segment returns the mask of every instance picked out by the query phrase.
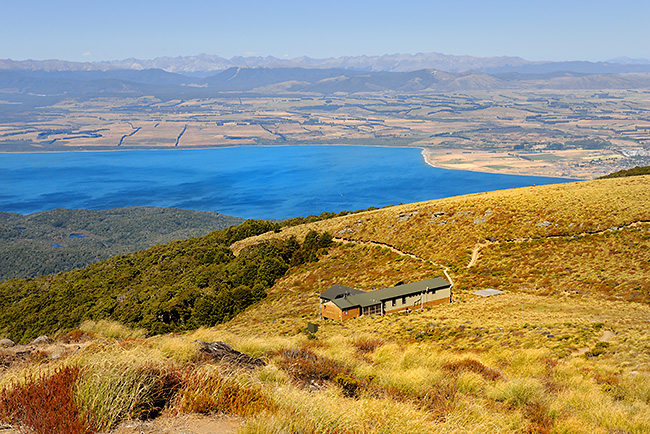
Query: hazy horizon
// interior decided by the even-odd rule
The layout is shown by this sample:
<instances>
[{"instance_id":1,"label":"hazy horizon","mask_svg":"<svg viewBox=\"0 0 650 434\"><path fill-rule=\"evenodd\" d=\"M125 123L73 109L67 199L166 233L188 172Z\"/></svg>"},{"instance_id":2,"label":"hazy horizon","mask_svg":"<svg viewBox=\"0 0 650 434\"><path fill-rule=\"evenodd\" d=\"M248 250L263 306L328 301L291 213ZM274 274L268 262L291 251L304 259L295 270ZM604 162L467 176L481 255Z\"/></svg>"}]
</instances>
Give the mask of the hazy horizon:
<instances>
[{"instance_id":1,"label":"hazy horizon","mask_svg":"<svg viewBox=\"0 0 650 434\"><path fill-rule=\"evenodd\" d=\"M274 58L289 61L304 58L309 58L315 60L320 60L333 59L345 57L355 58L360 57L406 56L411 56L435 54L446 56L461 57L490 58L504 57L505 58L519 58L531 62L570 62L574 61L599 62L607 63L609 62L632 63L650 63L650 58L634 58L627 56L619 56L606 59L594 60L575 59L557 60L541 59L533 60L520 56L513 55L495 56L475 56L464 54L452 53L433 52L423 52L411 53L403 52L376 54L370 55L364 53L339 56L317 57L305 54L292 57L277 56L272 54L264 55L242 55L224 56L217 53L205 53L170 55L151 57L147 58L143 57L133 57L91 60L87 59L75 60L60 58L45 58L41 59L29 58L3 58L5 59L19 62L26 61L59 61L85 63L98 63L123 62L131 59L144 60L148 61L166 58L172 59L183 58L197 58L202 56L219 57L228 60L239 58Z\"/></svg>"},{"instance_id":2,"label":"hazy horizon","mask_svg":"<svg viewBox=\"0 0 650 434\"><path fill-rule=\"evenodd\" d=\"M488 2L470 0L454 2L406 0L398 3L369 1L346 2L335 0L321 4L307 4L298 1L266 2L255 0L236 2L189 0L183 3L145 0L136 2L117 1L101 3L78 0L49 1L37 0L28 2L5 2L0 33L0 58L18 60L112 61L132 58L151 59L162 57L194 56L201 52L226 58L253 56L287 58L306 56L314 58L392 54L438 53L457 56L491 57L502 56L520 57L530 61L605 61L616 58L650 59L650 27L644 22L650 14L650 3L636 0L613 3L601 1L547 1L543 5L507 0Z\"/></svg>"}]
</instances>

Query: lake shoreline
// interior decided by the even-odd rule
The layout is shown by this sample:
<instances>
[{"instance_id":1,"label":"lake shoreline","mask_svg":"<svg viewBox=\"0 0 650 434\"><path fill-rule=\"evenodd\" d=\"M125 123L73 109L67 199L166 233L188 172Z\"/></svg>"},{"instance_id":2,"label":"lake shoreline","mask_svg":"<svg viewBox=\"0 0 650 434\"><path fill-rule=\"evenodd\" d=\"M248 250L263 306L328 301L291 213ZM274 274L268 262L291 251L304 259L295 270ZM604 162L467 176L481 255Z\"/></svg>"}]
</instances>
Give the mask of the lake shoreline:
<instances>
[{"instance_id":1,"label":"lake shoreline","mask_svg":"<svg viewBox=\"0 0 650 434\"><path fill-rule=\"evenodd\" d=\"M0 195L0 210L25 214L56 208L104 209L131 206L152 206L211 211L248 218L267 218L280 219L331 212L356 210L402 203L411 203L467 194L534 185L571 182L571 179L459 171L433 167L424 162L421 147L300 145L268 146L254 146L189 150L168 149L155 152L98 152L9 154L0 154L0 166L4 195Z\"/></svg>"},{"instance_id":2,"label":"lake shoreline","mask_svg":"<svg viewBox=\"0 0 650 434\"><path fill-rule=\"evenodd\" d=\"M152 147L134 148L82 149L76 148L62 150L26 151L0 151L0 155L13 154L52 154L118 152L147 151L188 151L211 150L239 148L275 148L320 146L343 147L355 146L371 148L412 149L419 149L425 164L434 168L491 174L506 174L511 175L556 178L563 178L576 181L594 179L594 177L584 176L567 176L563 174L546 172L530 165L519 167L507 167L497 170L488 167L490 162L497 163L501 157L495 153L493 161L489 161L485 164L470 166L472 160L468 159L455 164L446 164L437 156L446 149L440 149L424 146L407 146L346 144L342 143L330 144L301 144L280 144L276 145L262 144L242 144L204 147L205 146L162 147L150 148ZM455 157L473 151L456 151ZM437 149L438 154L434 153Z\"/></svg>"},{"instance_id":3,"label":"lake shoreline","mask_svg":"<svg viewBox=\"0 0 650 434\"><path fill-rule=\"evenodd\" d=\"M435 151L429 147L422 147L422 156L426 164L432 167L448 170L452 170L491 174L505 174L519 176L532 176L537 177L560 178L575 181L583 181L597 178L581 172L581 176L571 176L553 167L536 165L515 155L506 152L498 153L474 151L448 151L444 157L441 157L446 150L439 149ZM481 154L481 162L477 164L475 159L471 158L462 158L463 154ZM500 165L496 170L497 163L502 163L504 158L509 158L516 161L517 164L509 165ZM449 160L454 161L449 163L444 162ZM554 173L547 173L550 171Z\"/></svg>"}]
</instances>

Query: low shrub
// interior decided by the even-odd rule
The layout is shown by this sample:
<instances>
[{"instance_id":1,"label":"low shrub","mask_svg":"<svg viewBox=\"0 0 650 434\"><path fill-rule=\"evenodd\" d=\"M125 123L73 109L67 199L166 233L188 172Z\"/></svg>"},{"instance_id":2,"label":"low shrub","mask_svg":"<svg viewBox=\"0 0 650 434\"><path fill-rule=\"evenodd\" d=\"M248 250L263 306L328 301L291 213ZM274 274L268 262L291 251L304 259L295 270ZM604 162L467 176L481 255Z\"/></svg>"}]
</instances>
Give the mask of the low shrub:
<instances>
[{"instance_id":1,"label":"low shrub","mask_svg":"<svg viewBox=\"0 0 650 434\"><path fill-rule=\"evenodd\" d=\"M416 397L415 402L429 412L436 420L441 421L445 420L455 400L458 389L457 385L453 382L447 382L436 385L425 393Z\"/></svg>"},{"instance_id":2,"label":"low shrub","mask_svg":"<svg viewBox=\"0 0 650 434\"><path fill-rule=\"evenodd\" d=\"M344 373L340 373L333 379L342 389L345 396L348 397L353 398L358 396L359 389L361 384L360 380L356 378L349 374Z\"/></svg>"},{"instance_id":3,"label":"low shrub","mask_svg":"<svg viewBox=\"0 0 650 434\"><path fill-rule=\"evenodd\" d=\"M370 353L376 350L380 346L384 344L384 341L381 339L363 339L365 340L360 340L353 342L354 347L360 352L364 354Z\"/></svg>"},{"instance_id":4,"label":"low shrub","mask_svg":"<svg viewBox=\"0 0 650 434\"><path fill-rule=\"evenodd\" d=\"M279 352L280 359L278 363L280 367L286 371L292 379L303 385L307 385L311 384L322 385L328 381L333 381L336 376L340 374L351 374L350 369L341 363L328 358L319 356L307 348L299 348L295 349L286 349Z\"/></svg>"},{"instance_id":5,"label":"low shrub","mask_svg":"<svg viewBox=\"0 0 650 434\"><path fill-rule=\"evenodd\" d=\"M587 357L597 357L605 353L609 347L609 343L605 342L598 342L594 347L585 353L586 358Z\"/></svg>"},{"instance_id":6,"label":"low shrub","mask_svg":"<svg viewBox=\"0 0 650 434\"><path fill-rule=\"evenodd\" d=\"M63 335L58 338L59 341L66 344L84 342L92 339L95 337L95 333L79 329L75 329Z\"/></svg>"},{"instance_id":7,"label":"low shrub","mask_svg":"<svg viewBox=\"0 0 650 434\"><path fill-rule=\"evenodd\" d=\"M553 432L553 427L554 423L553 419L549 416L549 412L547 406L537 402L530 402L524 407L523 412L524 416L528 419L529 423L528 427L526 427L526 433L535 434L549 434Z\"/></svg>"},{"instance_id":8,"label":"low shrub","mask_svg":"<svg viewBox=\"0 0 650 434\"><path fill-rule=\"evenodd\" d=\"M481 375L484 379L492 381L497 380L502 378L502 375L500 371L490 368L478 361L473 359L464 359L459 361L445 363L442 367L444 370L457 375L464 372L472 372Z\"/></svg>"},{"instance_id":9,"label":"low shrub","mask_svg":"<svg viewBox=\"0 0 650 434\"><path fill-rule=\"evenodd\" d=\"M0 391L0 419L6 419L11 423L34 431L39 434L84 434L92 432L91 426L80 414L73 395L73 388L80 374L79 368L68 366L56 369L53 373L45 373L26 377L24 382L8 386Z\"/></svg>"}]
</instances>

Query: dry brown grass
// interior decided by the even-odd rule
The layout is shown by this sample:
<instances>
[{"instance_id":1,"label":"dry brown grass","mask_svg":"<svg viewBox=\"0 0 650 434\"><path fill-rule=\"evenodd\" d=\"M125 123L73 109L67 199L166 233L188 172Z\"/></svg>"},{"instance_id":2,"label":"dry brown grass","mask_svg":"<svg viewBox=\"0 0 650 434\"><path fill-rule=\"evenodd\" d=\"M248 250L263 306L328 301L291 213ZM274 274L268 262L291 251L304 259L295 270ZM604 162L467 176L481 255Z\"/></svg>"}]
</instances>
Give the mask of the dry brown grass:
<instances>
[{"instance_id":1,"label":"dry brown grass","mask_svg":"<svg viewBox=\"0 0 650 434\"><path fill-rule=\"evenodd\" d=\"M462 277L458 278L463 288L486 287L535 292L545 294L571 294L581 296L587 295L626 299L631 301L650 302L650 232L648 223L593 235L543 239L513 243L493 244L482 249L479 263L468 270L460 270Z\"/></svg>"},{"instance_id":2,"label":"dry brown grass","mask_svg":"<svg viewBox=\"0 0 650 434\"><path fill-rule=\"evenodd\" d=\"M506 190L392 207L284 229L281 234L267 234L245 240L232 246L237 251L246 245L271 237L304 236L309 230L328 231L336 237L365 242L369 241L386 244L425 260L450 267L452 278L462 288L499 286L502 280L507 288L525 288L524 281L561 291L572 276L579 274L588 280L579 291L589 284L591 292L604 293L610 296L623 295L640 300L646 299L648 237L647 227L642 225L597 236L582 235L628 226L636 222L650 222L650 176L633 177ZM473 247L487 240L496 243L482 252L475 268L466 271ZM342 279L333 269L320 268L320 263L313 274L324 280L330 277ZM370 287L377 273L371 272L368 279L348 280L350 286ZM622 281L609 280L602 285L590 285L608 272L624 276ZM363 272L363 266L354 266L349 273ZM359 257L355 257L348 264L355 265ZM618 268L612 268L617 261L622 264ZM600 266L610 260L606 268ZM534 240L521 243L515 241Z\"/></svg>"}]
</instances>

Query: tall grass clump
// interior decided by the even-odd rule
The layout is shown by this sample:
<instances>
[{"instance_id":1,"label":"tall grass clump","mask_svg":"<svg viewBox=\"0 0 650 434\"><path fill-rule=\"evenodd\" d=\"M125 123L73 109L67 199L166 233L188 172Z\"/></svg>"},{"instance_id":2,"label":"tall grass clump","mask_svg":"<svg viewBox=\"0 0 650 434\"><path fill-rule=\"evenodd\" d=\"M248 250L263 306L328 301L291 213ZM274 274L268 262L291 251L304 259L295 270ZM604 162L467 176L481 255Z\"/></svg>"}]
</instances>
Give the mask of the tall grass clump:
<instances>
[{"instance_id":1,"label":"tall grass clump","mask_svg":"<svg viewBox=\"0 0 650 434\"><path fill-rule=\"evenodd\" d=\"M274 410L274 404L272 400L264 391L261 385L253 384L250 378L239 376L232 372L223 371L223 367L211 365L205 365L200 368L186 371L183 381L183 386L179 391L174 404L175 409L184 413L200 413L205 414L220 413L244 416L249 416L267 410Z\"/></svg>"},{"instance_id":2,"label":"tall grass clump","mask_svg":"<svg viewBox=\"0 0 650 434\"><path fill-rule=\"evenodd\" d=\"M140 328L136 329L130 328L116 321L108 320L104 319L96 322L91 320L84 321L79 327L80 330L107 338L116 339L127 339L142 338L146 337L146 330Z\"/></svg>"},{"instance_id":3,"label":"tall grass clump","mask_svg":"<svg viewBox=\"0 0 650 434\"><path fill-rule=\"evenodd\" d=\"M29 374L21 383L5 386L0 392L0 420L4 419L21 428L31 430L39 434L85 434L91 432L91 424L80 415L73 393L74 385L80 375L79 367L65 366L56 369L51 373Z\"/></svg>"},{"instance_id":4,"label":"tall grass clump","mask_svg":"<svg viewBox=\"0 0 650 434\"><path fill-rule=\"evenodd\" d=\"M87 422L99 430L109 430L126 418L149 418L154 417L160 413L181 385L182 374L179 369L172 365L167 365L150 363L127 363L123 361L109 360L103 360L84 366L74 392L81 411Z\"/></svg>"},{"instance_id":5,"label":"tall grass clump","mask_svg":"<svg viewBox=\"0 0 650 434\"><path fill-rule=\"evenodd\" d=\"M315 393L290 387L274 391L274 398L280 408L275 414L261 413L251 418L239 432L246 434L293 433L312 434L364 434L397 433L422 434L432 432L427 414L409 403L395 401L388 399L379 399L362 397L358 399L349 399L342 396L338 388L328 388Z\"/></svg>"},{"instance_id":6,"label":"tall grass clump","mask_svg":"<svg viewBox=\"0 0 650 434\"><path fill-rule=\"evenodd\" d=\"M522 378L496 384L489 393L490 397L498 401L502 401L514 407L520 407L532 402L538 402L543 396L543 388L540 382L531 378Z\"/></svg>"}]
</instances>

